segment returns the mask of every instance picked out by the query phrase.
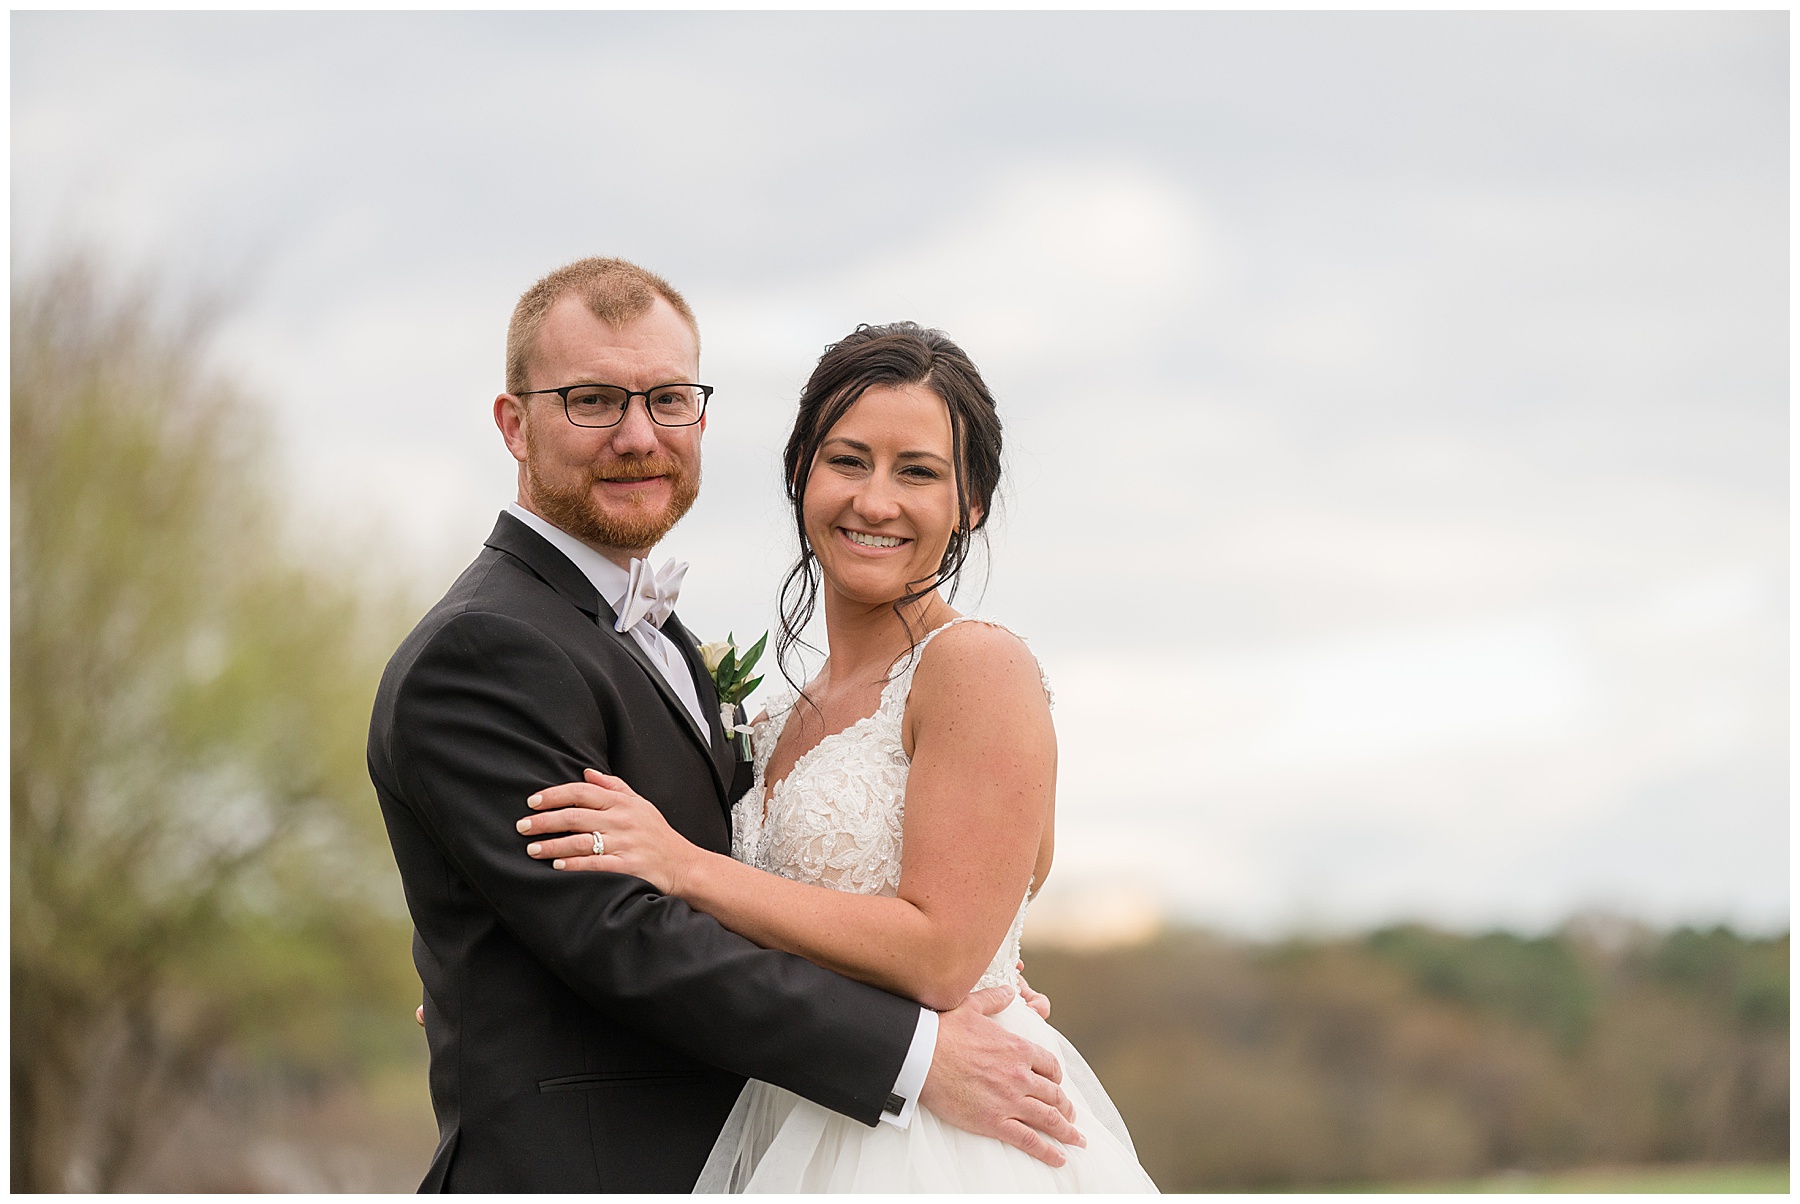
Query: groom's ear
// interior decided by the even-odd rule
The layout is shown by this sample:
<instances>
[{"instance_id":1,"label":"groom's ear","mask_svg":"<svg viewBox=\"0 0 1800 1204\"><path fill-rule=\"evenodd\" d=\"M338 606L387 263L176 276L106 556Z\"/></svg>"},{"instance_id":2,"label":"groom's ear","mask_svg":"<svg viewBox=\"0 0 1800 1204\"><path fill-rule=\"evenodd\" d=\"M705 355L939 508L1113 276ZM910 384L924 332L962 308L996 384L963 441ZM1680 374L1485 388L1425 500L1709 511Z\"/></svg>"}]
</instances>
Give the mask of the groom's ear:
<instances>
[{"instance_id":1,"label":"groom's ear","mask_svg":"<svg viewBox=\"0 0 1800 1204\"><path fill-rule=\"evenodd\" d=\"M526 420L524 400L506 392L497 396L493 404L493 417L510 453L522 464L527 460L525 433L524 429Z\"/></svg>"}]
</instances>

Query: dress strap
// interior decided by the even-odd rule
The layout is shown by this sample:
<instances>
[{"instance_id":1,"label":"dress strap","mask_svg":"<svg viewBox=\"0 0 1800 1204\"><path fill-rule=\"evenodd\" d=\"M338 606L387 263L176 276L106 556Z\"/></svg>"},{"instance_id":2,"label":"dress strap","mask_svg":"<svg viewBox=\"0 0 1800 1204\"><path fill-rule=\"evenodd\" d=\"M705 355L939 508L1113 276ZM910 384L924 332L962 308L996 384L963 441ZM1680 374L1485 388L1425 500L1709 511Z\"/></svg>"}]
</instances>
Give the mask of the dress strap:
<instances>
[{"instance_id":1,"label":"dress strap","mask_svg":"<svg viewBox=\"0 0 1800 1204\"><path fill-rule=\"evenodd\" d=\"M912 679L923 656L926 646L937 636L950 628L964 623L975 622L1001 629L1014 636L1030 650L1028 641L1020 634L1004 624L981 616L960 616L930 631L909 651L896 660L890 671L890 678L883 690L883 704L891 698L905 699L909 692ZM1041 664L1033 654L1047 702L1053 707L1054 697L1050 684Z\"/></svg>"},{"instance_id":2,"label":"dress strap","mask_svg":"<svg viewBox=\"0 0 1800 1204\"><path fill-rule=\"evenodd\" d=\"M788 714L798 702L799 694L791 686L770 697L764 706L767 716L763 723L757 726L757 732L752 741L752 758L756 780L760 785L779 735L783 731Z\"/></svg>"}]
</instances>

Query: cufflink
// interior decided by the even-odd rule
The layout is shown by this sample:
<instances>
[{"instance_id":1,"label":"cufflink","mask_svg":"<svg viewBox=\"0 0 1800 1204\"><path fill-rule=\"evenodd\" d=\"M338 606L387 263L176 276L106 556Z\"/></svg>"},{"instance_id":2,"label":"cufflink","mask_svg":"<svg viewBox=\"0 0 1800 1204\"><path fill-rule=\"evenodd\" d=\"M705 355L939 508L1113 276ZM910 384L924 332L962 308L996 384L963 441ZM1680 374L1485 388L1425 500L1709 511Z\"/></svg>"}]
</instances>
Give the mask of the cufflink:
<instances>
[{"instance_id":1,"label":"cufflink","mask_svg":"<svg viewBox=\"0 0 1800 1204\"><path fill-rule=\"evenodd\" d=\"M906 1100L895 1093L889 1092L883 1110L884 1114L889 1114L897 1116L903 1111Z\"/></svg>"}]
</instances>

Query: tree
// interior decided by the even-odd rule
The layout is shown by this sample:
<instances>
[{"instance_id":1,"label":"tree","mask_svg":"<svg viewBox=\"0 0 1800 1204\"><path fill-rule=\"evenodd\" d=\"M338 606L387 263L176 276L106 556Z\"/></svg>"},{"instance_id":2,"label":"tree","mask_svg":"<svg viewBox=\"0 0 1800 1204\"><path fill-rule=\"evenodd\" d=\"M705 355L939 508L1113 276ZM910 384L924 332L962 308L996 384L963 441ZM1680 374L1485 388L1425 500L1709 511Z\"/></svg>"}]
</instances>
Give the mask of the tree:
<instances>
[{"instance_id":1,"label":"tree","mask_svg":"<svg viewBox=\"0 0 1800 1204\"><path fill-rule=\"evenodd\" d=\"M346 1058L339 1017L360 1005L409 1012L418 990L405 956L405 915L364 768L363 741L375 681L397 634L398 608L294 554L283 535L259 413L237 389L202 370L207 322L171 319L153 289L108 289L92 266L70 261L15 284L12 315L12 1189L29 1191L112 1189L226 1047L279 1049L284 1057Z\"/></svg>"}]
</instances>

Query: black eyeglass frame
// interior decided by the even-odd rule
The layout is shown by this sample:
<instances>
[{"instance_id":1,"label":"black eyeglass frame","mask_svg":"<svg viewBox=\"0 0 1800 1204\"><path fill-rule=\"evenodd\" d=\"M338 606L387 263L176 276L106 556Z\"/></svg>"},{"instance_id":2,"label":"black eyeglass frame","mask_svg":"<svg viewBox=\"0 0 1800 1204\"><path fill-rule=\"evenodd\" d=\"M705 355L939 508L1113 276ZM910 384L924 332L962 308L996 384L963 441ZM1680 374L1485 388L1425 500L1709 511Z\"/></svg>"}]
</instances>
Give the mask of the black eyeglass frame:
<instances>
[{"instance_id":1,"label":"black eyeglass frame","mask_svg":"<svg viewBox=\"0 0 1800 1204\"><path fill-rule=\"evenodd\" d=\"M670 429L678 429L697 424L703 420L708 402L715 388L693 382L670 382L656 386L646 391L636 391L603 382L583 382L555 388L522 391L513 395L521 397L542 394L557 394L561 400L567 420L573 425L587 429L607 429L622 424L629 411L632 398L641 397L645 399L645 411L653 424ZM612 423L598 425L576 422L569 410L569 394L574 390L588 388L614 389L625 394L626 398L618 420ZM650 400L652 394L671 388L692 388L700 391L699 412L693 420L681 423L666 423L657 419Z\"/></svg>"}]
</instances>

